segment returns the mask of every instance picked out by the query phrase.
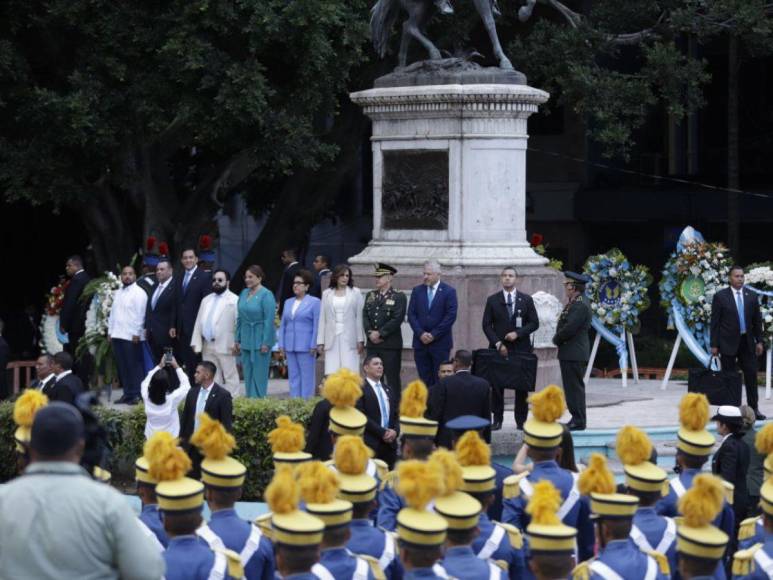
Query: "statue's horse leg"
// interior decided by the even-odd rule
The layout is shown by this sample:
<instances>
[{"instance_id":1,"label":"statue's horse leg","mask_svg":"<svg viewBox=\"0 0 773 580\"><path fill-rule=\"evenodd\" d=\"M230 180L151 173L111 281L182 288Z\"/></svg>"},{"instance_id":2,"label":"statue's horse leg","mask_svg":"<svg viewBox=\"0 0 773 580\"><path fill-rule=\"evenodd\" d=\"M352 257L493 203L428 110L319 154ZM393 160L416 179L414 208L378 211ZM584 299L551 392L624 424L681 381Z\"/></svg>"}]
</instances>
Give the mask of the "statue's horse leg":
<instances>
[{"instance_id":1,"label":"statue's horse leg","mask_svg":"<svg viewBox=\"0 0 773 580\"><path fill-rule=\"evenodd\" d=\"M429 53L430 59L435 60L442 59L441 54L437 47L424 35L422 30L431 15L431 3L422 0L404 1L403 6L408 14L408 17L403 24L403 28L399 56L399 65L402 67L406 66L408 47L412 36L424 46Z\"/></svg>"},{"instance_id":2,"label":"statue's horse leg","mask_svg":"<svg viewBox=\"0 0 773 580\"><path fill-rule=\"evenodd\" d=\"M513 67L510 61L505 55L502 48L496 31L496 27L492 10L492 0L472 0L482 20L491 41L495 58L498 60L500 69L512 69Z\"/></svg>"}]
</instances>

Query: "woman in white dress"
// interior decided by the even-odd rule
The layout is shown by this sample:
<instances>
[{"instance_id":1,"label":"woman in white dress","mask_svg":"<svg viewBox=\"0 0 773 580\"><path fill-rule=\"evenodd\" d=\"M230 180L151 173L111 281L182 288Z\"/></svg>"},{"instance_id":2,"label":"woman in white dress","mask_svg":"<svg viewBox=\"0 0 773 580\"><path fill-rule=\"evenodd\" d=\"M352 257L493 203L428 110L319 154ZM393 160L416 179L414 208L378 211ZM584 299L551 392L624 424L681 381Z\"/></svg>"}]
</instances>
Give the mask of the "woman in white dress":
<instances>
[{"instance_id":1,"label":"woman in white dress","mask_svg":"<svg viewBox=\"0 0 773 580\"><path fill-rule=\"evenodd\" d=\"M329 375L344 367L359 373L360 356L363 352L365 338L362 318L364 301L361 291L353 285L353 279L348 265L337 265L330 277L330 287L323 292L320 312L317 339L318 353L324 353L325 375Z\"/></svg>"}]
</instances>

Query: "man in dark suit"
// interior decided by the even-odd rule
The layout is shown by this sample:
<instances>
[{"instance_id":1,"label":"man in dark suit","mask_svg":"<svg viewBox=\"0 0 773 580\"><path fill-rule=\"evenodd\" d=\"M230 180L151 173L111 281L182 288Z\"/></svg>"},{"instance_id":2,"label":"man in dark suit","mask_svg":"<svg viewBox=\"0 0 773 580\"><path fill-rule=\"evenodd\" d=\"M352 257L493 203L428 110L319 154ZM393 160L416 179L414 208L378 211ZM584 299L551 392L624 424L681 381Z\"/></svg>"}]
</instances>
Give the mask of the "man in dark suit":
<instances>
[{"instance_id":1,"label":"man in dark suit","mask_svg":"<svg viewBox=\"0 0 773 580\"><path fill-rule=\"evenodd\" d=\"M423 284L416 286L412 291L408 307L408 320L414 334L412 343L417 371L422 381L429 387L437 383L437 374L440 364L448 358L453 345L452 328L456 319L458 306L456 292L454 288L440 280L441 272L439 263L435 261L426 261L423 268Z\"/></svg>"},{"instance_id":2,"label":"man in dark suit","mask_svg":"<svg viewBox=\"0 0 773 580\"><path fill-rule=\"evenodd\" d=\"M294 295L293 290L293 282L296 274L301 268L296 256L296 251L293 249L285 249L281 254L280 258L284 266L284 269L278 286L275 295L278 307L278 312L281 318L285 301Z\"/></svg>"},{"instance_id":3,"label":"man in dark suit","mask_svg":"<svg viewBox=\"0 0 773 580\"><path fill-rule=\"evenodd\" d=\"M84 386L79 377L72 372L73 362L73 356L65 350L54 355L52 369L56 377L55 381L47 383L46 386L42 392L49 398L49 401L59 401L69 403L74 405L77 396L84 391Z\"/></svg>"},{"instance_id":4,"label":"man in dark suit","mask_svg":"<svg viewBox=\"0 0 773 580\"><path fill-rule=\"evenodd\" d=\"M539 328L539 320L531 295L516 290L517 273L515 267L508 266L503 269L500 276L502 289L488 298L485 305L482 324L483 331L489 342L489 348L495 349L505 358L510 352L532 352L531 334ZM492 387L492 403L494 419L492 430L501 429L504 413L504 390L499 384ZM514 414L517 428L522 429L528 413L527 392L516 388Z\"/></svg>"},{"instance_id":5,"label":"man in dark suit","mask_svg":"<svg viewBox=\"0 0 773 580\"><path fill-rule=\"evenodd\" d=\"M76 254L69 257L66 263L65 270L70 282L65 291L59 321L61 331L68 334L68 343L64 346L65 350L75 357L76 350L78 343L85 333L85 321L89 303L80 300L82 294L85 287L90 280L90 276L84 271L82 258ZM93 363L91 355L86 353L76 362L75 371L81 379L84 384L89 384Z\"/></svg>"},{"instance_id":6,"label":"man in dark suit","mask_svg":"<svg viewBox=\"0 0 773 580\"><path fill-rule=\"evenodd\" d=\"M191 389L186 397L181 421L180 440L188 453L193 463L192 472L193 476L198 478L200 471L201 456L197 448L189 443L190 438L199 426L199 414L206 413L213 419L220 421L228 431L232 430L233 415L231 395L226 389L215 383L214 378L218 369L211 361L203 361L197 365L194 376L195 384Z\"/></svg>"},{"instance_id":7,"label":"man in dark suit","mask_svg":"<svg viewBox=\"0 0 773 580\"><path fill-rule=\"evenodd\" d=\"M466 415L479 417L489 423L491 416L491 407L490 402L491 388L488 382L484 379L471 374L472 352L465 350L457 350L454 357L454 366L455 374L438 382L431 391L430 418L439 422L440 428L437 438L437 445L450 449L454 438L454 432L446 427L447 423L457 417ZM487 427L484 434L485 441L490 442L490 431Z\"/></svg>"},{"instance_id":8,"label":"man in dark suit","mask_svg":"<svg viewBox=\"0 0 773 580\"><path fill-rule=\"evenodd\" d=\"M168 258L161 258L156 268L157 283L147 303L145 322L146 338L150 347L154 361L160 360L164 353L164 349L173 347L177 336L176 321L177 310L172 266Z\"/></svg>"},{"instance_id":9,"label":"man in dark suit","mask_svg":"<svg viewBox=\"0 0 773 580\"><path fill-rule=\"evenodd\" d=\"M323 255L317 255L313 261L313 265L315 273L314 285L309 293L314 297L321 298L322 293L328 286L331 273L330 267L330 257Z\"/></svg>"},{"instance_id":10,"label":"man in dark suit","mask_svg":"<svg viewBox=\"0 0 773 580\"><path fill-rule=\"evenodd\" d=\"M747 405L753 409L758 420L766 419L758 410L757 369L757 357L763 354L762 325L760 307L756 294L744 288L745 273L743 267L735 265L731 268L729 276L730 287L719 291L713 296L710 326L710 343L712 355L720 357L721 366L724 371L737 371L739 366L743 373L746 390Z\"/></svg>"},{"instance_id":11,"label":"man in dark suit","mask_svg":"<svg viewBox=\"0 0 773 580\"><path fill-rule=\"evenodd\" d=\"M568 428L573 431L586 429L586 406L584 372L590 353L589 332L592 319L592 313L587 299L583 297L586 283L591 280L586 276L572 272L565 272L566 281L564 285L567 298L567 302L558 320L553 342L558 348L558 356L567 407L572 416Z\"/></svg>"},{"instance_id":12,"label":"man in dark suit","mask_svg":"<svg viewBox=\"0 0 773 580\"><path fill-rule=\"evenodd\" d=\"M176 309L176 327L177 341L176 358L181 361L187 375L192 379L201 356L196 354L191 346L193 330L201 302L204 297L212 292L212 285L211 274L198 267L198 259L194 249L188 248L183 251L181 257L181 263L183 267L182 275L175 281Z\"/></svg>"},{"instance_id":13,"label":"man in dark suit","mask_svg":"<svg viewBox=\"0 0 773 580\"><path fill-rule=\"evenodd\" d=\"M363 364L365 379L362 386L363 396L356 402L356 408L366 415L367 419L364 436L365 444L373 450L376 458L381 459L387 463L391 469L396 459L397 439L399 432L398 416L399 412L399 400L393 388L383 382L384 368L382 359L375 355L367 355Z\"/></svg>"},{"instance_id":14,"label":"man in dark suit","mask_svg":"<svg viewBox=\"0 0 773 580\"><path fill-rule=\"evenodd\" d=\"M308 424L306 436L306 444L305 451L311 454L313 459L325 461L331 458L333 451L333 444L329 429L331 404L328 400L323 398L315 406Z\"/></svg>"},{"instance_id":15,"label":"man in dark suit","mask_svg":"<svg viewBox=\"0 0 773 580\"><path fill-rule=\"evenodd\" d=\"M38 357L35 364L36 377L29 386L29 388L37 389L44 393L45 393L48 387L52 386L56 378L53 371L54 357L51 355L46 353Z\"/></svg>"}]
</instances>

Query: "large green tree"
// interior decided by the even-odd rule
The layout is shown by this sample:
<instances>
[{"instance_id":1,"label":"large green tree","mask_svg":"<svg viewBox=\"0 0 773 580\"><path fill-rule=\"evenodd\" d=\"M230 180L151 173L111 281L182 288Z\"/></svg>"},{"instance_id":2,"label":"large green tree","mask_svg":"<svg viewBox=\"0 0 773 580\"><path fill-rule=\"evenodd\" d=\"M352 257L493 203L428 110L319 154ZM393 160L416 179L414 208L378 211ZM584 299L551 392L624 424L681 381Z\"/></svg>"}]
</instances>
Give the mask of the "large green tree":
<instances>
[{"instance_id":1,"label":"large green tree","mask_svg":"<svg viewBox=\"0 0 773 580\"><path fill-rule=\"evenodd\" d=\"M104 268L129 258L147 234L168 240L174 249L193 242L198 234L212 229L212 219L225 197L235 191L244 192L255 212L272 208L283 190L278 186L297 172L317 169L333 160L338 148L330 136L335 121L340 94L346 88L353 66L363 60L368 14L366 0L275 0L131 2L100 0L7 0L0 5L0 194L8 200L27 200L44 208L70 207L77 210L90 237L98 266ZM272 211L271 221L293 221L286 211Z\"/></svg>"}]
</instances>

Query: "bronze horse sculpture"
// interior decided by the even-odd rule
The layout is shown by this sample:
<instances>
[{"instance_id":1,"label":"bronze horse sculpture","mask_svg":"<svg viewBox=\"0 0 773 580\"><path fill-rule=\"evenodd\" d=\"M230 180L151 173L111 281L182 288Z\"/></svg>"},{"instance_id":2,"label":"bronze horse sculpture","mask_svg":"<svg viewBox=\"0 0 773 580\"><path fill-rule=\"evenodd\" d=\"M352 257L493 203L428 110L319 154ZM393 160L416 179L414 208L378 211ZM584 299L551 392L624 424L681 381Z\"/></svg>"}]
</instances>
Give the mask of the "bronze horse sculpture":
<instances>
[{"instance_id":1,"label":"bronze horse sculpture","mask_svg":"<svg viewBox=\"0 0 773 580\"><path fill-rule=\"evenodd\" d=\"M379 0L372 9L370 25L374 47L382 58L387 54L391 29L396 22L401 9L407 13L407 18L403 23L399 54L399 67L406 67L409 44L413 38L417 40L428 52L431 60L438 60L442 58L439 50L425 34L425 26L436 12L443 15L453 14L454 10L449 0ZM503 51L498 37L494 20L494 16L499 14L494 0L472 0L491 41L495 57L501 69L513 69L512 64Z\"/></svg>"}]
</instances>

